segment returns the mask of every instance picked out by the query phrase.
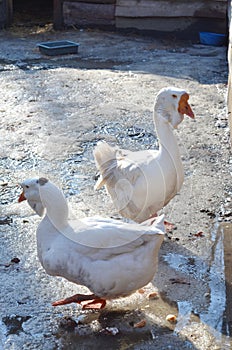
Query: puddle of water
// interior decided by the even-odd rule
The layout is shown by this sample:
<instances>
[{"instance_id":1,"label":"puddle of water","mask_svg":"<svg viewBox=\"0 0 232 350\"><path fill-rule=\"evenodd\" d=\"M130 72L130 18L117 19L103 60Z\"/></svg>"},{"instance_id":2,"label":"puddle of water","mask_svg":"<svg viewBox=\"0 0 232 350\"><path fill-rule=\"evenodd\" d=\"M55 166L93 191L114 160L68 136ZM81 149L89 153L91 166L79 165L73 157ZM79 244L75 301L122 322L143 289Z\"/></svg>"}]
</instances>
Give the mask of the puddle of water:
<instances>
[{"instance_id":1,"label":"puddle of water","mask_svg":"<svg viewBox=\"0 0 232 350\"><path fill-rule=\"evenodd\" d=\"M174 331L176 334L180 333L180 332L190 321L192 309L192 303L187 301L179 301L177 302L178 308L178 312L177 323L175 328Z\"/></svg>"},{"instance_id":2,"label":"puddle of water","mask_svg":"<svg viewBox=\"0 0 232 350\"><path fill-rule=\"evenodd\" d=\"M92 349L99 350L103 349L118 350L125 350L131 348L132 350L133 345L140 344L144 344L145 341L151 340L151 334L145 334L145 332L139 332L141 333L126 334L113 336L108 334L101 334L93 336L94 335L88 336L81 336L77 334L67 334L60 339L60 349L65 350L73 350L80 349L85 350Z\"/></svg>"},{"instance_id":3,"label":"puddle of water","mask_svg":"<svg viewBox=\"0 0 232 350\"><path fill-rule=\"evenodd\" d=\"M225 269L224 262L224 255L223 242L224 236L223 231L223 227L216 225L215 230L213 230L211 235L213 243L212 250L212 257L210 269L210 278L209 282L210 294L210 303L207 312L200 315L202 321L210 326L217 331L220 332L222 331L223 316L226 305L225 280L224 269Z\"/></svg>"},{"instance_id":4,"label":"puddle of water","mask_svg":"<svg viewBox=\"0 0 232 350\"><path fill-rule=\"evenodd\" d=\"M191 277L196 279L205 280L208 274L208 267L207 263L202 261L202 259L196 256L186 256L179 254L173 253L169 253L164 256L164 261L166 261L170 267L182 273L186 276Z\"/></svg>"},{"instance_id":5,"label":"puddle of water","mask_svg":"<svg viewBox=\"0 0 232 350\"><path fill-rule=\"evenodd\" d=\"M216 223L214 228L211 233L212 248L210 261L202 261L202 259L196 256L185 256L180 254L170 253L166 254L164 258L171 268L187 276L196 280L195 283L198 281L205 282L209 290L209 299L207 304L199 314L199 321L208 326L211 333L222 345L222 349L229 349L232 344L231 338L232 332L232 244L232 225L227 223L220 224ZM187 300L177 301L178 309L178 317L175 332L178 333L189 323L191 314L194 308L191 301Z\"/></svg>"},{"instance_id":6,"label":"puddle of water","mask_svg":"<svg viewBox=\"0 0 232 350\"><path fill-rule=\"evenodd\" d=\"M153 320L154 310L151 310L151 317L147 317L143 312L137 309L124 311L122 310L104 310L97 319L89 325L89 328L78 326L75 332L64 333L60 328L56 335L59 339L60 347L62 350L66 349L73 350L79 348L85 350L93 347L94 343L94 349L110 349L114 350L139 349L141 345L143 349L149 349L152 343L153 347L157 345L157 349L164 349L172 348L169 344L174 344L182 349L193 349L190 343L179 339L173 335L172 329L163 324L158 324ZM133 326L145 316L147 321L145 326L141 328L136 328ZM114 335L107 332L105 329L117 327L118 333ZM161 300L156 303L158 304L163 304ZM164 340L168 338L168 342Z\"/></svg>"}]
</instances>

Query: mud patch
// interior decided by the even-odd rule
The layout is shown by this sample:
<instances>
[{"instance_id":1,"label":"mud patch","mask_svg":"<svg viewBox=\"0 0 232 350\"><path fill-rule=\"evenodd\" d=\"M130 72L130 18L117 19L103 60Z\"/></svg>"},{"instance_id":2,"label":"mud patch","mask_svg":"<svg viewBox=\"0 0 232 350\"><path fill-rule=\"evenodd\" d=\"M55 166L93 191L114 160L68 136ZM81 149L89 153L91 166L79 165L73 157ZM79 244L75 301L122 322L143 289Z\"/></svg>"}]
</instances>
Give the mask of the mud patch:
<instances>
[{"instance_id":1,"label":"mud patch","mask_svg":"<svg viewBox=\"0 0 232 350\"><path fill-rule=\"evenodd\" d=\"M130 311L120 311L118 310L112 311L103 310L98 317L87 326L81 325L76 326L74 332L65 332L60 330L56 335L58 339L62 350L73 350L80 347L82 350L89 349L94 344L94 349L106 349L104 348L115 350L122 349L149 349L152 344L158 346L157 350L171 348L172 338L175 338L175 346L180 345L181 349L195 349L190 342L175 335L170 328L164 325L155 325L151 318L149 318L142 312L138 310ZM146 320L144 327L138 328L135 327L136 323L141 322L141 320ZM118 330L114 333L109 330Z\"/></svg>"},{"instance_id":2,"label":"mud patch","mask_svg":"<svg viewBox=\"0 0 232 350\"><path fill-rule=\"evenodd\" d=\"M27 321L31 318L31 316L27 316L11 315L13 316L9 316L3 317L3 319L2 320L5 325L7 329L7 335L13 334L17 334L17 335L21 332L23 332L23 323Z\"/></svg>"},{"instance_id":3,"label":"mud patch","mask_svg":"<svg viewBox=\"0 0 232 350\"><path fill-rule=\"evenodd\" d=\"M15 60L0 59L0 72L8 71L12 71L18 69L25 71L33 71L48 70L55 69L63 67L63 68L68 67L78 69L89 69L87 70L96 69L105 69L116 70L122 65L129 65L133 62L131 61L104 60L100 60L88 58L84 59L78 58L78 56L71 55L69 56L62 56L51 59L47 59L45 55L42 60L40 59L34 59L19 61L20 60L13 61Z\"/></svg>"}]
</instances>

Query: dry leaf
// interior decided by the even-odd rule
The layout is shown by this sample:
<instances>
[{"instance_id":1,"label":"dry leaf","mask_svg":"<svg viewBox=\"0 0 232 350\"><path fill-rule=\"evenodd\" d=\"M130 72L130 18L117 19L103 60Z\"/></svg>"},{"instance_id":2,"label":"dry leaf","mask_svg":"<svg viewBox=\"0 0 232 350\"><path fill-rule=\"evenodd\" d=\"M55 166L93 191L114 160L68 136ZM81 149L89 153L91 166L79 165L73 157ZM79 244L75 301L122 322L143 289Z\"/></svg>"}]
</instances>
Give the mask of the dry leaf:
<instances>
[{"instance_id":1,"label":"dry leaf","mask_svg":"<svg viewBox=\"0 0 232 350\"><path fill-rule=\"evenodd\" d=\"M144 319L134 324L134 328L141 328L145 326L146 324L146 320Z\"/></svg>"},{"instance_id":2,"label":"dry leaf","mask_svg":"<svg viewBox=\"0 0 232 350\"><path fill-rule=\"evenodd\" d=\"M195 237L204 237L204 233L202 231L198 231L200 232L194 234Z\"/></svg>"}]
</instances>

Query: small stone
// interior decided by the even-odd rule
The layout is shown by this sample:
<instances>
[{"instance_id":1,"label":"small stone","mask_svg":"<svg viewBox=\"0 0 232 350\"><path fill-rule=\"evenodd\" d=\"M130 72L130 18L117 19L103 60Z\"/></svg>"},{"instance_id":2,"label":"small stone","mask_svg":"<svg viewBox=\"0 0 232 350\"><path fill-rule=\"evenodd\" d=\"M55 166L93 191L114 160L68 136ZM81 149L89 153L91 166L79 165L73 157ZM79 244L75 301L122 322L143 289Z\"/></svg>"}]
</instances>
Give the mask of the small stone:
<instances>
[{"instance_id":1,"label":"small stone","mask_svg":"<svg viewBox=\"0 0 232 350\"><path fill-rule=\"evenodd\" d=\"M77 326L77 322L70 317L68 316L63 317L60 321L59 326L64 329L69 331L73 331L76 326Z\"/></svg>"},{"instance_id":2,"label":"small stone","mask_svg":"<svg viewBox=\"0 0 232 350\"><path fill-rule=\"evenodd\" d=\"M176 323L177 322L177 318L174 314L170 314L166 316L166 321L170 322L171 323Z\"/></svg>"},{"instance_id":3,"label":"small stone","mask_svg":"<svg viewBox=\"0 0 232 350\"><path fill-rule=\"evenodd\" d=\"M119 332L118 328L114 327L106 327L105 330L112 335L114 335L114 336L119 333Z\"/></svg>"},{"instance_id":4,"label":"small stone","mask_svg":"<svg viewBox=\"0 0 232 350\"><path fill-rule=\"evenodd\" d=\"M138 293L143 294L145 293L145 289L141 288L139 290L138 288Z\"/></svg>"},{"instance_id":5,"label":"small stone","mask_svg":"<svg viewBox=\"0 0 232 350\"><path fill-rule=\"evenodd\" d=\"M150 299L155 299L159 298L159 294L157 292L153 292L149 294L148 297Z\"/></svg>"}]
</instances>

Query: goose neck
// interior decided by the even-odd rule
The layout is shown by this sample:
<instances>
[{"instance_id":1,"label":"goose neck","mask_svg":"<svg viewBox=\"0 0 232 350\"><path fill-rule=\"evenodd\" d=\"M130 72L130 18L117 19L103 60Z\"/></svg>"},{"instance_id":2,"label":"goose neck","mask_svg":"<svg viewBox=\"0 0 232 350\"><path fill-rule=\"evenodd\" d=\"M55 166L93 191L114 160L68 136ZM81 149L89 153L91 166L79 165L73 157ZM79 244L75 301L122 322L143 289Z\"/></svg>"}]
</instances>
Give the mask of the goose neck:
<instances>
[{"instance_id":1,"label":"goose neck","mask_svg":"<svg viewBox=\"0 0 232 350\"><path fill-rule=\"evenodd\" d=\"M157 114L155 114L154 117L155 127L159 142L160 148L162 149L169 150L167 151L175 154L179 154L179 150L176 138L173 132L173 130L169 122L167 121L162 117L161 117Z\"/></svg>"},{"instance_id":2,"label":"goose neck","mask_svg":"<svg viewBox=\"0 0 232 350\"><path fill-rule=\"evenodd\" d=\"M51 184L45 186L41 186L40 193L41 200L43 204L46 209L46 216L57 229L58 230L60 230L65 227L68 223L68 205L63 193L53 184L49 183Z\"/></svg>"}]
</instances>

